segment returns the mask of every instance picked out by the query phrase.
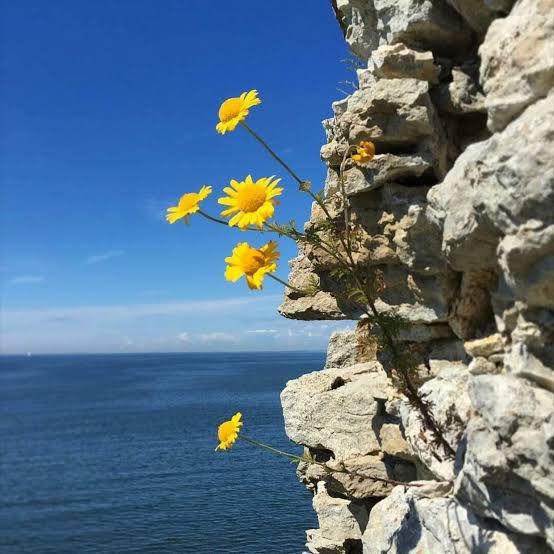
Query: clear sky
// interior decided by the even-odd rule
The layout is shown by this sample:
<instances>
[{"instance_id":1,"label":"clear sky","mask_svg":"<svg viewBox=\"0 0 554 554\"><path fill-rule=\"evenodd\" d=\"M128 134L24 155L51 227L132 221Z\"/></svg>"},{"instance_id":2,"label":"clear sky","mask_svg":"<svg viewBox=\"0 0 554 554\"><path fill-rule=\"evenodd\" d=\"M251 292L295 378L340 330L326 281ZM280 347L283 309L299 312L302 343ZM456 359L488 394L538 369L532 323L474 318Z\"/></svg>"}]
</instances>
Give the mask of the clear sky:
<instances>
[{"instance_id":1,"label":"clear sky","mask_svg":"<svg viewBox=\"0 0 554 554\"><path fill-rule=\"evenodd\" d=\"M205 350L323 349L331 329L347 327L347 323L302 323L286 320L276 313L283 292L276 283L268 281L263 291L249 291L243 279L235 284L224 281L224 259L239 240L262 245L262 237L224 228L193 216L189 226L164 222L165 208L176 203L180 195L210 183L215 191L203 206L212 213L218 212L217 195L232 177L283 175L285 190L277 212L279 220L307 220L310 204L280 169L242 130L222 136L215 132L220 101L256 87L264 104L253 109L248 120L298 171L320 189L326 172L318 152L325 139L321 121L331 115L331 102L344 96L341 81L354 79L344 59L349 57L329 2L322 0L241 1L155 0L2 0L1 61L1 252L2 352L95 352ZM278 276L287 277L287 261L295 255L296 246L280 240L282 256Z\"/></svg>"}]
</instances>

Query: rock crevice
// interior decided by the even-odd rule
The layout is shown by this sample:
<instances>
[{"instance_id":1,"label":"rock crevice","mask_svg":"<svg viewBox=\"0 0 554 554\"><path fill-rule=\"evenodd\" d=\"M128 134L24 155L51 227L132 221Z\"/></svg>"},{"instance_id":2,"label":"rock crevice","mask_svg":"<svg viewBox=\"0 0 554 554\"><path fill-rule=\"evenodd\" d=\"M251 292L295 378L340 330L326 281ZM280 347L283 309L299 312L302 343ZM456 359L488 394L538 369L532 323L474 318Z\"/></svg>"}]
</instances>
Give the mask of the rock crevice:
<instances>
[{"instance_id":1,"label":"rock crevice","mask_svg":"<svg viewBox=\"0 0 554 554\"><path fill-rule=\"evenodd\" d=\"M451 460L436 445L418 415L389 381L374 339L377 331L361 320L350 330L332 335L325 368L289 382L281 396L287 434L317 460L350 473L326 471L320 466L299 464L298 478L311 490L320 528L307 531L307 549L314 554L545 552L554 550L554 155L554 6L550 0L337 0L331 3L350 49L367 65L357 71L359 87L349 96L332 104L333 116L323 122L327 140L320 153L329 170L324 187L327 196L337 190L339 165L348 146L367 139L376 143L376 157L364 167L348 166L345 173L349 210L362 235L357 262L369 272L378 269L385 285L376 303L378 311L399 313L410 325L399 336L402 346L416 353L420 386L457 457ZM316 281L321 291L311 297L289 289L279 311L286 317L298 319L359 319L361 314L338 298L341 285L333 277L334 259L304 246L291 264L290 282L299 290ZM365 478L361 475L420 484L413 488ZM321 211L314 205L307 227L322 221ZM338 201L329 209L338 220L343 217L343 208Z\"/></svg>"}]
</instances>

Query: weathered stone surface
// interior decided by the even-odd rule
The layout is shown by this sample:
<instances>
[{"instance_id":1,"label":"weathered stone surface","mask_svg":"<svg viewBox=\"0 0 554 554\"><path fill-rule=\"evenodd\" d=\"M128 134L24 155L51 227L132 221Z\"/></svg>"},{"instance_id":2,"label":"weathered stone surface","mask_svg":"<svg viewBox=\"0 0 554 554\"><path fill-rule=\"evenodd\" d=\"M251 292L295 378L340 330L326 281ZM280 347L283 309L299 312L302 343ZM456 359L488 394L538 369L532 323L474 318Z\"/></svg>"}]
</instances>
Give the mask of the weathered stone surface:
<instances>
[{"instance_id":1,"label":"weathered stone surface","mask_svg":"<svg viewBox=\"0 0 554 554\"><path fill-rule=\"evenodd\" d=\"M478 75L469 68L459 67L452 68L452 80L437 87L432 91L432 98L438 110L442 113L457 115L471 114L485 112L485 98L480 88L478 81Z\"/></svg>"},{"instance_id":2,"label":"weathered stone surface","mask_svg":"<svg viewBox=\"0 0 554 554\"><path fill-rule=\"evenodd\" d=\"M325 463L330 469L345 470L350 473L344 473L340 471L328 472L323 468L315 464L303 463L299 464L298 473L303 482L313 489L321 482L325 483L329 491L336 495L355 500L365 500L386 497L392 489L393 485L377 479L392 479L403 482L410 482L416 478L416 469L410 460L406 460L391 458L384 458L382 454L358 456L341 460L331 460Z\"/></svg>"},{"instance_id":3,"label":"weathered stone surface","mask_svg":"<svg viewBox=\"0 0 554 554\"><path fill-rule=\"evenodd\" d=\"M497 333L486 337L465 342L464 347L468 354L473 357L478 357L478 356L487 358L493 354L503 352L504 347L501 335Z\"/></svg>"},{"instance_id":4,"label":"weathered stone surface","mask_svg":"<svg viewBox=\"0 0 554 554\"><path fill-rule=\"evenodd\" d=\"M554 548L554 507L552 501L552 492L554 488L554 459L552 447L554 443L554 393L530 386L524 380L502 375L482 375L473 378L468 387L474 415L469 422L466 433L466 448L462 467L456 481L455 495L462 503L482 516L496 519L507 529L524 534L545 537Z\"/></svg>"},{"instance_id":5,"label":"weathered stone surface","mask_svg":"<svg viewBox=\"0 0 554 554\"><path fill-rule=\"evenodd\" d=\"M470 363L468 367L469 372L473 375L492 374L496 374L501 372L501 368L491 361L486 358L482 357L475 357Z\"/></svg>"},{"instance_id":6,"label":"weathered stone surface","mask_svg":"<svg viewBox=\"0 0 554 554\"><path fill-rule=\"evenodd\" d=\"M450 367L443 369L435 378L428 381L420 388L421 393L431 404L434 417L451 447L455 450L460 442L470 415L471 404L467 391L467 387L471 376L463 364L451 363ZM454 478L454 460L448 457L441 447L433 444L433 437L429 430L425 429L417 411L413 410L407 403L402 403L400 411L406 438L412 449L431 472L439 479L450 480Z\"/></svg>"},{"instance_id":7,"label":"weathered stone surface","mask_svg":"<svg viewBox=\"0 0 554 554\"><path fill-rule=\"evenodd\" d=\"M347 42L354 53L362 59L367 59L372 51L383 43L393 44L401 42L411 47L447 53L454 53L467 49L471 40L471 34L461 18L445 4L426 0L336 0L337 16L343 30Z\"/></svg>"},{"instance_id":8,"label":"weathered stone surface","mask_svg":"<svg viewBox=\"0 0 554 554\"><path fill-rule=\"evenodd\" d=\"M299 478L323 500L314 509L327 513L329 503L372 507L370 523L364 534L363 553L546 553L546 536L552 547L554 415L554 159L551 152L554 135L554 80L554 14L551 0L517 0L500 0L336 0L337 16L354 51L369 62L357 71L359 90L333 105L333 118L323 121L327 142L320 154L329 167L324 189L332 219L343 222L345 202L356 230L355 262L379 288L375 306L380 313L397 313L410 323L397 337L399 348L409 350L417 366L413 374L449 444L456 450L456 461L448 458L422 423L420 414L386 378L377 360L389 368L391 358L380 348L380 330L364 321L353 331L335 334L330 344L326 370L290 382L282 397L288 436L307 446L309 454L336 471L305 463L299 465ZM301 289L317 282L321 291L312 298L289 289L282 311L289 317L308 319L359 318L362 311L344 301L344 284L333 277L337 259L304 244L292 268L291 283ZM309 531L309 551L318 554L362 554L361 532L341 517L325 517L320 529ZM376 144L376 157L364 167L345 161L346 202L340 195L339 167L349 146L367 138ZM451 485L429 484L420 488L391 490L391 483L359 478L361 472L402 481L457 478L454 498ZM314 205L306 229L316 229L325 214Z\"/></svg>"},{"instance_id":9,"label":"weathered stone surface","mask_svg":"<svg viewBox=\"0 0 554 554\"><path fill-rule=\"evenodd\" d=\"M354 365L358 360L358 352L355 329L339 331L334 331L329 340L325 368L342 368Z\"/></svg>"},{"instance_id":10,"label":"weathered stone surface","mask_svg":"<svg viewBox=\"0 0 554 554\"><path fill-rule=\"evenodd\" d=\"M485 39L479 50L482 62L481 67L482 84L486 94L485 101L489 116L488 124L491 131L500 131L529 105L546 96L554 85L554 56L553 52L554 34L554 19L552 15L552 0L519 0L508 17L495 20L490 26Z\"/></svg>"},{"instance_id":11,"label":"weathered stone surface","mask_svg":"<svg viewBox=\"0 0 554 554\"><path fill-rule=\"evenodd\" d=\"M401 43L391 45L382 45L377 49L372 52L369 62L369 72L377 78L392 79L399 79L410 78L422 80L437 84L440 71L440 68L434 64L434 59L431 51L422 52L408 48L407 46Z\"/></svg>"},{"instance_id":12,"label":"weathered stone surface","mask_svg":"<svg viewBox=\"0 0 554 554\"><path fill-rule=\"evenodd\" d=\"M497 277L495 273L489 270L473 271L469 270L462 275L457 297L452 303L448 319L451 328L458 337L465 339L484 333L492 324L493 314L490 298L490 291L496 287Z\"/></svg>"},{"instance_id":13,"label":"weathered stone surface","mask_svg":"<svg viewBox=\"0 0 554 554\"><path fill-rule=\"evenodd\" d=\"M438 128L433 117L434 109L429 96L429 86L427 82L415 79L380 79L372 89L357 90L348 99L347 111L342 117L343 121L348 116L350 126L349 139L354 144L367 139L372 140L380 145L391 147L415 143L436 133Z\"/></svg>"},{"instance_id":14,"label":"weathered stone surface","mask_svg":"<svg viewBox=\"0 0 554 554\"><path fill-rule=\"evenodd\" d=\"M484 35L492 21L497 18L507 16L515 0L446 0L469 24L480 36Z\"/></svg>"},{"instance_id":15,"label":"weathered stone surface","mask_svg":"<svg viewBox=\"0 0 554 554\"><path fill-rule=\"evenodd\" d=\"M385 423L387 424L383 424L379 432L379 439L382 451L387 455L404 459L409 461L413 461L417 459L411 448L405 439L398 424Z\"/></svg>"},{"instance_id":16,"label":"weathered stone surface","mask_svg":"<svg viewBox=\"0 0 554 554\"><path fill-rule=\"evenodd\" d=\"M507 275L507 285L517 299L523 280L527 279L536 292L532 298L534 306L545 302L545 295L550 289L551 274L549 270L552 238L549 229L553 222L554 186L554 168L551 162L550 145L554 137L554 103L551 96L530 107L501 133L497 133L489 140L469 146L459 158L443 182L429 191L427 216L443 228L443 251L452 267L460 271L494 269L497 264L496 250L501 240L511 237L510 251L516 247L513 242L522 232L527 240L517 242L518 255L503 255L503 268Z\"/></svg>"},{"instance_id":17,"label":"weathered stone surface","mask_svg":"<svg viewBox=\"0 0 554 554\"><path fill-rule=\"evenodd\" d=\"M518 536L476 516L438 489L436 494L426 497L424 492L415 487L407 488L399 486L384 500L375 505L371 511L368 524L363 535L363 554L533 554L545 551L543 541Z\"/></svg>"},{"instance_id":18,"label":"weathered stone surface","mask_svg":"<svg viewBox=\"0 0 554 554\"><path fill-rule=\"evenodd\" d=\"M366 526L369 514L366 506L345 499L331 496L324 484L320 482L313 500L313 505L318 517L319 531L308 531L308 548L316 554L356 552L356 541L360 547L361 537ZM360 554L362 549L357 549Z\"/></svg>"},{"instance_id":19,"label":"weathered stone surface","mask_svg":"<svg viewBox=\"0 0 554 554\"><path fill-rule=\"evenodd\" d=\"M351 196L367 192L376 188L392 182L401 181L405 179L422 176L427 171L433 169L431 156L426 152L424 156L418 155L410 155L378 154L369 162L362 167L352 166L344 172L345 189L347 194Z\"/></svg>"},{"instance_id":20,"label":"weathered stone surface","mask_svg":"<svg viewBox=\"0 0 554 554\"><path fill-rule=\"evenodd\" d=\"M334 368L307 374L288 382L281 396L286 432L290 439L314 449L324 449L332 451L337 458L345 459L359 455L375 453L380 450L379 442L372 427L379 420L380 410L378 400L386 400L388 385L385 373L377 362L356 365L348 368Z\"/></svg>"}]
</instances>

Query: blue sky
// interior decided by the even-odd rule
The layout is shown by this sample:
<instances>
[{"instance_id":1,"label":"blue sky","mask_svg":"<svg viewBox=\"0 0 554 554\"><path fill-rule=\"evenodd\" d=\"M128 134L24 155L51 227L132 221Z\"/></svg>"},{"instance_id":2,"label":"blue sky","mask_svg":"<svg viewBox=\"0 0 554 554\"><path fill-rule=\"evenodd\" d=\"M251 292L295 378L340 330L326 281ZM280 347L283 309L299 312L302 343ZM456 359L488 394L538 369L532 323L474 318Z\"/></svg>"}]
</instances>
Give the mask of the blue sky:
<instances>
[{"instance_id":1,"label":"blue sky","mask_svg":"<svg viewBox=\"0 0 554 554\"><path fill-rule=\"evenodd\" d=\"M181 194L209 183L216 192L205 202L206 210L216 214L218 192L230 180L279 174L285 186L277 219L305 221L310 204L268 156L241 130L221 137L214 131L221 100L256 87L264 104L253 109L248 121L305 177L321 186L326 172L318 153L325 136L320 121L330 115L331 102L342 97L340 81L353 79L353 73L343 61L348 55L330 5L320 0L268 2L206 2L198 0L74 0L2 2L1 42L1 224L0 277L2 312L2 352L94 352L208 350L323 349L331 329L346 327L346 323L304 323L285 320L275 312L283 291L272 281L260 292L250 292L243 281L233 284L223 280L224 260L237 242L247 239L256 245L262 239L192 217L190 227L177 223L171 226L162 219L166 207L175 204ZM278 275L287 278L287 261L296 254L295 244L280 242L282 257Z\"/></svg>"}]
</instances>

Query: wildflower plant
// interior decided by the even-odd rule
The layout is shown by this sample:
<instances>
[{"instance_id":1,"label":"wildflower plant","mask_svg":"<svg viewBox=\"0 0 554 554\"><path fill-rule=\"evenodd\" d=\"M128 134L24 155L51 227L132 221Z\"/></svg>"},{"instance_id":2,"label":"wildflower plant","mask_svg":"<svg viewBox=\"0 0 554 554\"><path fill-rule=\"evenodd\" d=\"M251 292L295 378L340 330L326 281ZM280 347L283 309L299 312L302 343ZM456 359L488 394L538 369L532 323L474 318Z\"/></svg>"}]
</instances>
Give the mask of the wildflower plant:
<instances>
[{"instance_id":1,"label":"wildflower plant","mask_svg":"<svg viewBox=\"0 0 554 554\"><path fill-rule=\"evenodd\" d=\"M249 174L243 181L232 180L217 202L226 208L221 213L222 219L200 210L200 204L212 191L211 187L204 187L197 193L187 193L182 196L177 207L168 208L167 221L173 223L182 217L188 224L188 215L196 213L215 223L257 233L271 233L294 240L300 245L309 246L316 257L324 256L333 261L332 277L342 285L342 291L335 293L337 299L354 306L364 315L364 324L379 331L371 334L370 340L377 343L377 348L388 359L384 367L393 383L419 413L422 422L432 435L435 446L440 446L446 457L454 457L454 451L435 418L428 400L420 393L417 383L417 363L411 352L398 341L399 332L409 324L397 314L379 312L375 302L386 285L378 270L370 271L359 263L358 253L361 249L361 229L352 218L344 175L346 168L353 164L362 165L370 163L376 155L375 144L368 140L346 147L339 171L338 188L326 194L313 191L310 181L301 178L246 121L250 108L262 104L255 89L236 97L225 100L220 107L216 132L223 134L242 128L269 154L296 183L300 192L308 196L318 207L322 215L322 219L301 232L293 222L279 223L273 220L278 202L276 198L282 194L281 179L274 176L255 179ZM319 290L316 279L304 289L298 289L276 275L279 254L276 241L270 241L262 246L254 246L246 242L238 243L229 257L225 258L227 265L224 274L226 280L235 282L244 276L248 287L255 290L261 289L266 276L305 296L316 294ZM222 450L229 448L240 437L241 417L239 412L231 420L220 425L218 433L220 441L218 448ZM321 464L309 458L286 453L243 436L246 441L298 461ZM341 206L343 218L333 216L337 206Z\"/></svg>"}]
</instances>

